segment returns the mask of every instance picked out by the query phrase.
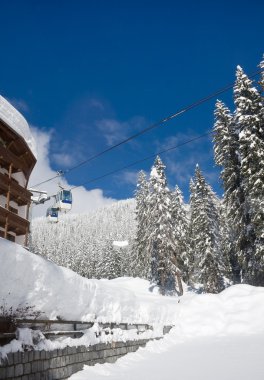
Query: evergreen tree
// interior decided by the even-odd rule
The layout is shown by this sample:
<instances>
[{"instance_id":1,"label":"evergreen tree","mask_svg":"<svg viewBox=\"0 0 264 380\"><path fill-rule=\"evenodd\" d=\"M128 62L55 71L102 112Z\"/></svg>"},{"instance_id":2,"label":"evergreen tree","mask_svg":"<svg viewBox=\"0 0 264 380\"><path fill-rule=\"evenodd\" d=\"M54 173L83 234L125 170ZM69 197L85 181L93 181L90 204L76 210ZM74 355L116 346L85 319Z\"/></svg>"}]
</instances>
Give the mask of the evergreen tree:
<instances>
[{"instance_id":1,"label":"evergreen tree","mask_svg":"<svg viewBox=\"0 0 264 380\"><path fill-rule=\"evenodd\" d=\"M171 212L172 218L172 222L174 226L174 240L177 253L178 266L182 274L182 276L185 282L188 282L189 276L189 270L190 260L188 254L189 250L188 249L188 241L187 237L188 229L187 214L186 210L184 206L182 193L178 186L176 186L175 190L172 194L172 201L171 206L172 214Z\"/></svg>"},{"instance_id":2,"label":"evergreen tree","mask_svg":"<svg viewBox=\"0 0 264 380\"><path fill-rule=\"evenodd\" d=\"M245 197L244 202L244 213L246 221L245 231L246 239L242 248L240 255L244 273L244 281L253 285L264 285L264 201L263 197L264 191L264 111L263 100L258 90L252 84L252 82L239 66L236 73L237 77L236 83L234 89L234 98L236 109L234 117L234 121L239 132L239 154L241 170L242 185Z\"/></svg>"},{"instance_id":3,"label":"evergreen tree","mask_svg":"<svg viewBox=\"0 0 264 380\"><path fill-rule=\"evenodd\" d=\"M113 241L111 238L108 242L108 250L107 248L108 253L104 258L102 263L101 264L101 274L102 278L113 279L121 276L121 261L120 252L116 249L113 246Z\"/></svg>"},{"instance_id":4,"label":"evergreen tree","mask_svg":"<svg viewBox=\"0 0 264 380\"><path fill-rule=\"evenodd\" d=\"M216 120L214 128L215 134L215 155L216 163L223 168L221 175L225 192L225 204L227 208L227 215L230 226L230 235L233 242L234 251L233 260L233 270L236 263L236 256L238 256L241 268L242 281L254 285L264 285L264 201L263 197L264 191L264 113L263 100L258 89L254 87L252 82L238 65L236 76L236 82L234 88L234 100L236 108L233 118L221 102L217 103L215 112ZM262 87L264 82L262 74ZM264 66L263 61L260 66Z\"/></svg>"},{"instance_id":5,"label":"evergreen tree","mask_svg":"<svg viewBox=\"0 0 264 380\"><path fill-rule=\"evenodd\" d=\"M137 225L136 236L134 245L134 249L136 253L136 261L134 264L135 271L135 275L146 279L149 277L150 269L150 256L147 247L148 224L149 220L149 210L147 201L149 192L149 185L146 178L146 174L142 171L140 171L138 177L137 189L135 194L136 204L136 217Z\"/></svg>"},{"instance_id":6,"label":"evergreen tree","mask_svg":"<svg viewBox=\"0 0 264 380\"><path fill-rule=\"evenodd\" d=\"M204 292L217 293L223 289L223 285L222 276L220 272L220 267L219 263L221 258L220 253L219 219L217 199L211 188L206 182L197 164L194 179L190 187L191 191L190 208L190 242L193 260L192 282L202 284Z\"/></svg>"},{"instance_id":7,"label":"evergreen tree","mask_svg":"<svg viewBox=\"0 0 264 380\"><path fill-rule=\"evenodd\" d=\"M226 246L221 248L229 255L233 276L233 281L236 283L240 282L240 273L241 269L237 258L245 240L244 234L246 222L244 212L244 192L242 187L242 183L240 171L240 163L238 151L239 147L239 141L236 126L230 111L222 102L217 101L215 111L214 138L214 154L216 164L222 168L221 174L221 178L224 191L224 200L222 214L228 221L223 220L224 224L228 223L228 232L222 224L224 234L222 244L226 242Z\"/></svg>"},{"instance_id":8,"label":"evergreen tree","mask_svg":"<svg viewBox=\"0 0 264 380\"><path fill-rule=\"evenodd\" d=\"M220 229L220 245L219 254L220 252L219 258L220 256L219 264L221 273L228 282L229 284L233 282L234 283L240 283L240 267L238 263L238 258L235 254L234 242L233 235L233 230L230 226L230 223L226 213L227 209L223 200L219 205Z\"/></svg>"},{"instance_id":9,"label":"evergreen tree","mask_svg":"<svg viewBox=\"0 0 264 380\"><path fill-rule=\"evenodd\" d=\"M261 68L261 77L260 84L262 88L263 93L264 91L264 56L263 54L263 59L260 63L259 67Z\"/></svg>"},{"instance_id":10,"label":"evergreen tree","mask_svg":"<svg viewBox=\"0 0 264 380\"><path fill-rule=\"evenodd\" d=\"M126 201L120 201L87 214L73 215L62 215L59 223L55 224L49 223L43 218L34 219L32 225L30 250L47 258L53 261L57 264L71 269L85 277L90 278L113 278L121 275L132 276L134 275L135 252L131 243L135 238L136 231L135 210L135 204L134 200L128 200ZM125 239L129 242L128 246L124 249L116 250L113 246L113 241L124 241Z\"/></svg>"},{"instance_id":11,"label":"evergreen tree","mask_svg":"<svg viewBox=\"0 0 264 380\"><path fill-rule=\"evenodd\" d=\"M171 194L168 188L165 173L165 166L159 157L157 157L151 171L150 178L150 192L148 197L149 211L148 245L148 247L151 257L151 277L152 281L156 282L160 287L161 294L165 294L166 289L170 286L175 287L175 279L174 274L178 274L179 270L177 266L177 254L174 242L174 227L172 222L171 209ZM179 288L181 288L181 283L179 280Z\"/></svg>"}]
</instances>

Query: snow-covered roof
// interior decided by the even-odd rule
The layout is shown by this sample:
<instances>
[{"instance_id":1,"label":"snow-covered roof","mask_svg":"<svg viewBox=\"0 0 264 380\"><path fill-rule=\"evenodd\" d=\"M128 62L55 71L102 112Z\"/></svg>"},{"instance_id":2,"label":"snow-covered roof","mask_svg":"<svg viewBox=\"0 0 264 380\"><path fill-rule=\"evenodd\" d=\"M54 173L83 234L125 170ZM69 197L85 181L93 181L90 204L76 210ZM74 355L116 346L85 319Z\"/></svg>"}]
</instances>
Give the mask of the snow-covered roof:
<instances>
[{"instance_id":1,"label":"snow-covered roof","mask_svg":"<svg viewBox=\"0 0 264 380\"><path fill-rule=\"evenodd\" d=\"M32 135L28 124L24 117L3 97L0 94L0 119L8 125L12 129L23 138L31 151L35 157L37 157L36 146L35 140Z\"/></svg>"}]
</instances>

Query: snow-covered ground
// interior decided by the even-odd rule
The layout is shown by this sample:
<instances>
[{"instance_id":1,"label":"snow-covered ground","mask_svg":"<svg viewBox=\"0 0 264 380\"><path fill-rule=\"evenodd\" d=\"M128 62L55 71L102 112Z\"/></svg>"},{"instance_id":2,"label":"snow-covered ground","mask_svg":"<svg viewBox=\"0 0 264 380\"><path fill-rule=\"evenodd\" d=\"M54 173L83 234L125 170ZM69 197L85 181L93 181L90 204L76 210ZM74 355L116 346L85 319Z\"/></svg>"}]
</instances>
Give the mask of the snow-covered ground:
<instances>
[{"instance_id":1,"label":"snow-covered ground","mask_svg":"<svg viewBox=\"0 0 264 380\"><path fill-rule=\"evenodd\" d=\"M264 376L263 357L264 334L244 336L239 335L218 337L208 336L184 340L179 340L176 332L173 331L161 341L149 342L146 347L123 357L113 364L98 364L93 367L85 366L84 370L77 373L70 377L71 380L145 380L247 380L263 380Z\"/></svg>"},{"instance_id":2,"label":"snow-covered ground","mask_svg":"<svg viewBox=\"0 0 264 380\"><path fill-rule=\"evenodd\" d=\"M229 288L218 295L207 294L203 295L187 294L181 298L174 321L175 326L167 336L161 341L149 342L145 348L121 358L114 364L96 365L92 367L85 366L84 370L72 376L71 380L84 380L88 379L99 380L119 380L123 379L130 380L171 380L175 379L184 380L232 380L236 379L243 380L263 380L264 376L263 357L264 335L264 288L258 288L245 285L237 285Z\"/></svg>"},{"instance_id":3,"label":"snow-covered ground","mask_svg":"<svg viewBox=\"0 0 264 380\"><path fill-rule=\"evenodd\" d=\"M118 360L115 364L96 365L95 367L87 367L82 371L72 376L72 379L138 379L163 379L198 380L211 379L218 380L249 379L262 380L264 376L262 361L264 341L264 288L245 285L232 286L218 295L185 293L184 297L163 297L158 294L157 289L152 290L148 282L140 279L122 278L111 280L88 280L67 269L58 266L25 250L21 247L0 238L0 299L5 301L6 309L20 305L30 305L43 312L45 316L52 319L57 317L90 321L145 323L158 325L173 324L175 328L161 341L148 343L147 347ZM85 338L90 338L88 333Z\"/></svg>"}]
</instances>

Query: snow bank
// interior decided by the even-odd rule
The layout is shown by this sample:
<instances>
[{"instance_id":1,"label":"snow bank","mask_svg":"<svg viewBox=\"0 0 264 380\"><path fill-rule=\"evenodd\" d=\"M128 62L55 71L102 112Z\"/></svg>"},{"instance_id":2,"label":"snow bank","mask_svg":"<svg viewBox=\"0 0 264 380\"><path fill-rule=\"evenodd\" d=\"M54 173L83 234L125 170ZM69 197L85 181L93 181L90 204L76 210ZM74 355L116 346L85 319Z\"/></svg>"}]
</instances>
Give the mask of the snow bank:
<instances>
[{"instance_id":1,"label":"snow bank","mask_svg":"<svg viewBox=\"0 0 264 380\"><path fill-rule=\"evenodd\" d=\"M72 320L107 322L145 323L158 324L171 324L174 320L175 311L177 307L177 299L170 297L162 297L157 293L149 291L149 282L139 279L89 280L80 276L68 269L60 267L51 262L29 252L20 246L0 238L0 299L4 300L8 309L11 305L14 309L19 305L25 305L34 306L35 310L42 311L47 318L54 319L58 317L65 319Z\"/></svg>"},{"instance_id":2,"label":"snow bank","mask_svg":"<svg viewBox=\"0 0 264 380\"><path fill-rule=\"evenodd\" d=\"M23 138L35 157L37 157L36 143L31 133L27 122L23 116L3 97L0 94L0 119L10 126L11 128Z\"/></svg>"},{"instance_id":3,"label":"snow bank","mask_svg":"<svg viewBox=\"0 0 264 380\"><path fill-rule=\"evenodd\" d=\"M197 336L220 336L234 334L252 334L264 331L264 288L245 285L238 285L230 287L218 295L208 294L199 295L187 292L182 298L160 296L157 291L150 291L150 283L144 280L129 278L120 278L113 280L89 280L78 275L70 270L58 266L46 260L27 251L20 246L0 238L0 299L4 300L7 308L11 306L15 308L19 305L25 305L34 306L36 311L42 311L47 318L54 319L58 317L65 319L72 320L107 322L141 323L163 325L175 325L174 331L179 339Z\"/></svg>"},{"instance_id":4,"label":"snow bank","mask_svg":"<svg viewBox=\"0 0 264 380\"><path fill-rule=\"evenodd\" d=\"M255 287L247 285L235 285L226 289L218 295L210 294L204 294L198 295L189 293L182 297L179 309L177 310L177 314L174 331L177 332L178 337L190 338L204 336L220 336L236 334L237 335L246 335L264 332L264 327L263 323L264 317L264 287Z\"/></svg>"}]
</instances>

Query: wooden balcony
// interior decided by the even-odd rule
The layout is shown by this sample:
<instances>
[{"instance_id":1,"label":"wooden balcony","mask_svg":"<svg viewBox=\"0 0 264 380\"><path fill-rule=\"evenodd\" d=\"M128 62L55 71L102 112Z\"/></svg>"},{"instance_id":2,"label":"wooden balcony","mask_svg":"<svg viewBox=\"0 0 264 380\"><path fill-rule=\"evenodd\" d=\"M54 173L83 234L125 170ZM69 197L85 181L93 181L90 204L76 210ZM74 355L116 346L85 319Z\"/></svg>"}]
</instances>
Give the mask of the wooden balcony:
<instances>
[{"instance_id":1,"label":"wooden balcony","mask_svg":"<svg viewBox=\"0 0 264 380\"><path fill-rule=\"evenodd\" d=\"M15 236L8 233L7 236L7 240L14 242L15 242ZM0 230L0 237L4 238L5 236L5 235L4 231Z\"/></svg>"},{"instance_id":2,"label":"wooden balcony","mask_svg":"<svg viewBox=\"0 0 264 380\"><path fill-rule=\"evenodd\" d=\"M9 184L10 186L10 200L14 201L15 202L20 206L26 205L30 202L32 193L28 190L19 185L14 179L10 179L7 175L0 173L0 194L6 195L9 189Z\"/></svg>"},{"instance_id":3,"label":"wooden balcony","mask_svg":"<svg viewBox=\"0 0 264 380\"><path fill-rule=\"evenodd\" d=\"M14 172L23 171L24 174L27 175L28 169L23 161L22 161L7 148L4 145L0 144L0 154L1 166L7 169L8 170L10 164L13 164L13 170Z\"/></svg>"},{"instance_id":4,"label":"wooden balcony","mask_svg":"<svg viewBox=\"0 0 264 380\"><path fill-rule=\"evenodd\" d=\"M36 162L36 159L23 138L9 127L6 123L0 120L0 133L1 137L0 142L0 165L8 170L10 164L13 163L13 172L22 171L28 181L28 179L30 174Z\"/></svg>"},{"instance_id":5,"label":"wooden balcony","mask_svg":"<svg viewBox=\"0 0 264 380\"><path fill-rule=\"evenodd\" d=\"M16 234L17 236L22 235L26 235L29 229L29 221L10 211L1 206L0 207L0 226L5 229L7 225L7 233L12 232Z\"/></svg>"}]
</instances>

